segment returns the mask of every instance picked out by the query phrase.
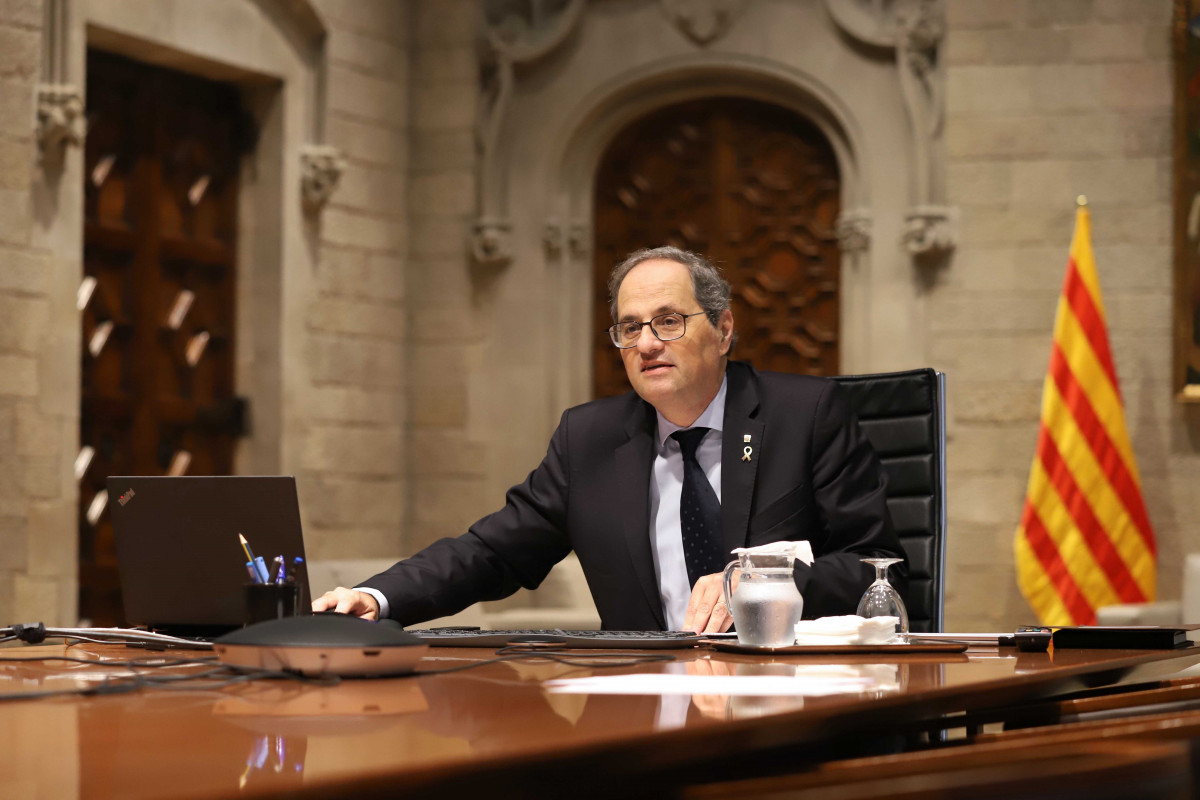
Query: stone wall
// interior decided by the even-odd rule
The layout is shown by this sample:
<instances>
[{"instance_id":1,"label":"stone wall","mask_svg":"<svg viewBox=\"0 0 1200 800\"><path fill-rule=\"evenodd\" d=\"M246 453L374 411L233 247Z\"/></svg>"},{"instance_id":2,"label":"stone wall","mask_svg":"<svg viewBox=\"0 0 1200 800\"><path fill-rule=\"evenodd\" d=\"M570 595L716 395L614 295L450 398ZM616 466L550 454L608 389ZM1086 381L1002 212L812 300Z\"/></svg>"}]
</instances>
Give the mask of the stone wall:
<instances>
[{"instance_id":1,"label":"stone wall","mask_svg":"<svg viewBox=\"0 0 1200 800\"><path fill-rule=\"evenodd\" d=\"M949 569L946 622L951 630L1006 629L1033 619L1016 587L1012 546L1036 440L1042 381L1048 361L1055 307L1066 264L1077 194L1087 195L1091 209L1095 251L1127 418L1160 548L1160 598L1179 598L1182 554L1200 547L1199 440L1173 396L1171 381L1172 214L1171 209L1171 0L948 0L946 49L948 200L962 208L961 243L949 267L934 277L928 320L932 363L949 374Z\"/></svg>"},{"instance_id":2,"label":"stone wall","mask_svg":"<svg viewBox=\"0 0 1200 800\"><path fill-rule=\"evenodd\" d=\"M476 519L499 506L503 497L484 495L485 443L495 434L480 427L478 410L472 408L472 378L479 373L488 294L488 276L473 271L467 256L467 239L475 206L475 128L479 71L476 47L481 15L475 0L416 0L413 8L415 39L412 85L412 155L409 171L409 224L411 232L409 254L409 436L407 457L410 505L405 540L406 555L443 536L458 536Z\"/></svg>"},{"instance_id":3,"label":"stone wall","mask_svg":"<svg viewBox=\"0 0 1200 800\"><path fill-rule=\"evenodd\" d=\"M911 275L917 297L894 303L924 309L924 360L948 372L950 409L948 624L955 629L1006 628L1032 619L1015 586L1012 547L1036 435L1041 385L1071 230L1074 196L1088 194L1114 350L1150 512L1161 547L1160 596L1178 598L1180 555L1200 547L1200 417L1175 403L1171 385L1171 93L1169 0L947 0L946 75L948 201L962 209L961 243L949 264ZM259 461L298 474L307 541L313 558L397 556L458 532L501 502L500 489L530 469L560 408L525 408L513 397L550 397L553 377L540 366L510 370L508 360L523 352L508 319L523 297L544 297L543 272L524 262L499 275L472 266L465 248L475 206L479 7L477 0L313 0L329 35L325 141L342 149L347 166L331 203L304 233L302 258L284 258L283 318L282 367L284 420L277 456ZM79 326L73 300L80 273L78 242L50 233L43 220L80 206L81 185L47 191L32 134L41 47L42 3L37 0L0 1L0 617L74 621L76 496L71 468L77 446ZM698 58L726 47L757 51L796 7L755 2L722 44L686 49L677 31L664 27L661 40ZM647 14L647 32L665 18L639 4L599 3L566 54L581 54L622 13ZM565 58L538 65L524 91L574 94ZM121 14L121 4L92 0L71 5L80 13ZM226 0L245 14L283 3ZM879 226L872 248L892 248L896 232ZM536 170L512 180L537 186L548 179ZM546 120L527 117L516 123L535 133ZM881 185L873 199L898 214ZM646 32L645 52L663 52ZM232 51L216 42L212 58ZM280 124L296 138L294 118ZM198 39L181 49L206 51Z\"/></svg>"},{"instance_id":4,"label":"stone wall","mask_svg":"<svg viewBox=\"0 0 1200 800\"><path fill-rule=\"evenodd\" d=\"M42 4L36 0L17 0L0 5L0 615L4 619L35 619L61 624L74 621L76 582L76 491L71 467L78 438L78 317L73 312L73 290L78 283L80 253L62 254L41 228L43 175L34 138L35 86L39 79L42 50Z\"/></svg>"},{"instance_id":5,"label":"stone wall","mask_svg":"<svg viewBox=\"0 0 1200 800\"><path fill-rule=\"evenodd\" d=\"M326 141L342 150L346 163L339 186L318 222L319 244L314 286L304 313L306 340L304 351L311 382L297 472L309 558L386 557L401 552L405 505L406 324L408 226L407 179L411 117L409 98L411 31L409 3L390 0L316 0L315 5L327 25L328 88Z\"/></svg>"},{"instance_id":6,"label":"stone wall","mask_svg":"<svg viewBox=\"0 0 1200 800\"><path fill-rule=\"evenodd\" d=\"M80 0L69 3L68 80L82 87L84 51L92 43L132 57L241 81L266 107L262 146L251 158L245 178L239 273L239 391L252 399L252 428L238 459L241 471L297 474L306 533L312 557L393 555L403 551L405 419L405 273L409 127L410 4L401 0L323 0L313 5L320 18L315 24L302 7L272 0L213 0L202 8L189 0L156 0L153 4ZM45 171L36 163L34 90L41 64L43 3L36 0L0 1L0 619L39 619L64 625L76 621L77 494L71 468L78 446L80 323L73 303L81 272L82 171L79 148L68 148L62 171ZM314 58L304 37L312 24L325 26L328 70L325 139L345 152L346 166L334 200L321 214L301 219L299 184L299 149L320 135L311 122Z\"/></svg>"}]
</instances>

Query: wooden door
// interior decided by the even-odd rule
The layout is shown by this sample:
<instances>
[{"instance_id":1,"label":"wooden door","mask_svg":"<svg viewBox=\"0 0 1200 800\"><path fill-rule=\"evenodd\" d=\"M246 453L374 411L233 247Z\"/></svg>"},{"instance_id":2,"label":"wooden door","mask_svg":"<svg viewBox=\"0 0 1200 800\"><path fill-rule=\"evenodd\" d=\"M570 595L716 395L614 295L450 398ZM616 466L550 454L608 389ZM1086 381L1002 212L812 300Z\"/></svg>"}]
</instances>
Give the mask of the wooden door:
<instances>
[{"instance_id":1,"label":"wooden door","mask_svg":"<svg viewBox=\"0 0 1200 800\"><path fill-rule=\"evenodd\" d=\"M229 474L243 409L233 390L236 205L239 162L250 133L234 87L92 51L88 55L84 276L78 303L82 306L81 449L75 469L80 482L79 547L80 616L102 625L123 623L105 479L110 474L165 475Z\"/></svg>"},{"instance_id":2,"label":"wooden door","mask_svg":"<svg viewBox=\"0 0 1200 800\"><path fill-rule=\"evenodd\" d=\"M733 291L732 308L739 339L732 355L763 369L822 375L838 373L839 297L839 250L835 230L839 209L839 173L832 147L816 127L790 110L746 99L714 98L664 108L632 124L615 138L603 157L597 173L595 207L594 391L597 398L629 391L620 356L602 330L611 324L606 284L610 269L635 249L670 244L703 254L723 269Z\"/></svg>"}]
</instances>

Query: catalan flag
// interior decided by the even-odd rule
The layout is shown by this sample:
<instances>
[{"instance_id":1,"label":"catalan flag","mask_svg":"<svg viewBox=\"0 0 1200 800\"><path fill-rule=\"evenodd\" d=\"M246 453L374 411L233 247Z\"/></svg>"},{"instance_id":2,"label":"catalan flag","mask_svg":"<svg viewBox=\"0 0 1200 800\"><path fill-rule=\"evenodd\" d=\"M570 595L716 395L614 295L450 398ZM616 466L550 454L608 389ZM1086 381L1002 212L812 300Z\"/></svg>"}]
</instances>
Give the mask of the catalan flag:
<instances>
[{"instance_id":1,"label":"catalan flag","mask_svg":"<svg viewBox=\"0 0 1200 800\"><path fill-rule=\"evenodd\" d=\"M1126 426L1119 386L1106 329L1106 320L1091 243L1089 212L1082 198L1077 213L1066 275L1057 308L1050 362L1043 388L1040 430L1015 548L1018 584L1043 625L1094 625L1097 609L1103 605L1154 600L1156 587L1156 542L1141 493L1141 482Z\"/></svg>"}]
</instances>

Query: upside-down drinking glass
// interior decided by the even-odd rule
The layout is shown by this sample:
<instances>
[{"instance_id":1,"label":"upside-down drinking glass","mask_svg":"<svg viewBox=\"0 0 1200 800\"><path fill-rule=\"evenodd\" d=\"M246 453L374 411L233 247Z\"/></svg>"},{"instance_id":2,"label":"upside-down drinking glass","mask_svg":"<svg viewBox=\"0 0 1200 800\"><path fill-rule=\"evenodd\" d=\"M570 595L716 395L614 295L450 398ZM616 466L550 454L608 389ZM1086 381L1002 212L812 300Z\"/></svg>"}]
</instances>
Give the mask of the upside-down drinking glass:
<instances>
[{"instance_id":1,"label":"upside-down drinking glass","mask_svg":"<svg viewBox=\"0 0 1200 800\"><path fill-rule=\"evenodd\" d=\"M904 559L896 558L863 558L863 562L872 565L876 571L876 579L868 588L861 599L856 613L863 618L886 617L897 617L896 632L902 639L909 633L909 624L907 610L898 592L892 587L887 578L887 569L894 564L899 563Z\"/></svg>"}]
</instances>

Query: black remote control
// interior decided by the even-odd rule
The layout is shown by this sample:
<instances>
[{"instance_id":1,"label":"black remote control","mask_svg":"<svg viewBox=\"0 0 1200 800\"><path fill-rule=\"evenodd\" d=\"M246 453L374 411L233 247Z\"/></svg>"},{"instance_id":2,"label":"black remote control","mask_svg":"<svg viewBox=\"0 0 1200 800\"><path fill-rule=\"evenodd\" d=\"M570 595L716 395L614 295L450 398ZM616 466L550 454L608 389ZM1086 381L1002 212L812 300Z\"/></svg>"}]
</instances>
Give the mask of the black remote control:
<instances>
[{"instance_id":1,"label":"black remote control","mask_svg":"<svg viewBox=\"0 0 1200 800\"><path fill-rule=\"evenodd\" d=\"M1052 628L1037 626L1020 626L1014 634L1015 644L1020 652L1046 652L1052 640Z\"/></svg>"}]
</instances>

